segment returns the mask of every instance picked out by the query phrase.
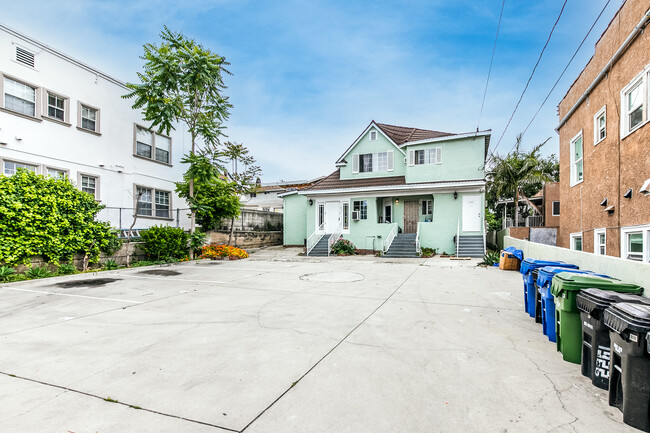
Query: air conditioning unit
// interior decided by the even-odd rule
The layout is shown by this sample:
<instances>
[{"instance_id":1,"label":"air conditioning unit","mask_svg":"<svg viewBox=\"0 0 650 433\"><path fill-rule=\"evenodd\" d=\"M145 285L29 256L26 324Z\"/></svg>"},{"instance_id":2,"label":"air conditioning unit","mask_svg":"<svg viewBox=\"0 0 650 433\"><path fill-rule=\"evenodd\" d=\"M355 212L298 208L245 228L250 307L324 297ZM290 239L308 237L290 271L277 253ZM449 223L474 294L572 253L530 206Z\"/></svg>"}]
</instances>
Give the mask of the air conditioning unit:
<instances>
[{"instance_id":1,"label":"air conditioning unit","mask_svg":"<svg viewBox=\"0 0 650 433\"><path fill-rule=\"evenodd\" d=\"M356 221L360 219L360 212L358 211L352 211L352 220L354 220Z\"/></svg>"}]
</instances>

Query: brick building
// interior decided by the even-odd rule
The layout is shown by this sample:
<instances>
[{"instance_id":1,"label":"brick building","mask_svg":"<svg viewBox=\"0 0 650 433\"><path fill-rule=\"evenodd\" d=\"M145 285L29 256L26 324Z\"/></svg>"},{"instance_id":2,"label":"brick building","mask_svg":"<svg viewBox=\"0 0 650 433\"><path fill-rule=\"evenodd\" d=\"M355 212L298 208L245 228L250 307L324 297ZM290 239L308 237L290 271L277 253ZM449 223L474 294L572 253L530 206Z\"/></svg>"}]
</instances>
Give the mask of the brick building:
<instances>
[{"instance_id":1,"label":"brick building","mask_svg":"<svg viewBox=\"0 0 650 433\"><path fill-rule=\"evenodd\" d=\"M650 197L648 193L650 172L650 33L646 27L650 22L650 6L647 0L627 0L621 7L595 46L594 56L571 86L559 105L560 169L560 198L562 205L558 246L635 260L650 262Z\"/></svg>"}]
</instances>

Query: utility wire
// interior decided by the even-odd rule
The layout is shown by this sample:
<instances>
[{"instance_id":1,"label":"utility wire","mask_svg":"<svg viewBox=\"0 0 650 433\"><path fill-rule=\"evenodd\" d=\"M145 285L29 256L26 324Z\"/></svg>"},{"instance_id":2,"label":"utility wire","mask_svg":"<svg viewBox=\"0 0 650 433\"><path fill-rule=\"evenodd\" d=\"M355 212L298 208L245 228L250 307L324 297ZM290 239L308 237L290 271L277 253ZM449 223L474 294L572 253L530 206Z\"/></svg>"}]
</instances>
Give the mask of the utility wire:
<instances>
[{"instance_id":1,"label":"utility wire","mask_svg":"<svg viewBox=\"0 0 650 433\"><path fill-rule=\"evenodd\" d=\"M482 102L477 124L477 131L479 131L480 122L483 110L489 83L496 48L503 12L505 4L505 0L503 0L500 14L497 29L496 35L493 48L490 64L483 96Z\"/></svg>"},{"instance_id":2,"label":"utility wire","mask_svg":"<svg viewBox=\"0 0 650 433\"><path fill-rule=\"evenodd\" d=\"M581 48L592 31L604 12L609 4L611 0L607 0L607 1L599 14L587 33L569 61L556 81L551 89L530 121L522 133L522 137L529 128L547 101L554 90Z\"/></svg>"},{"instance_id":3,"label":"utility wire","mask_svg":"<svg viewBox=\"0 0 650 433\"><path fill-rule=\"evenodd\" d=\"M500 137L495 147L495 151L499 145L505 134L516 112L531 81L551 38L554 31L562 15L568 0L565 0L563 4L560 12L553 26L545 44L541 51L537 61L530 76L510 117L503 132Z\"/></svg>"}]
</instances>

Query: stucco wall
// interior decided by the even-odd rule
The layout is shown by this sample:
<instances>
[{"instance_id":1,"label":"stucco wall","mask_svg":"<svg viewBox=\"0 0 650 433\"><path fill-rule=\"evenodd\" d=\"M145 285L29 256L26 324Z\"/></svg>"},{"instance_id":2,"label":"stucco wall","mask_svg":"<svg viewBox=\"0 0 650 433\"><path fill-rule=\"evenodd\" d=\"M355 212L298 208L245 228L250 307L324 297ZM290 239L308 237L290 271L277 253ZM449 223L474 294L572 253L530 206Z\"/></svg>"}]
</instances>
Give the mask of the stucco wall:
<instances>
[{"instance_id":1,"label":"stucco wall","mask_svg":"<svg viewBox=\"0 0 650 433\"><path fill-rule=\"evenodd\" d=\"M306 221L308 213L307 208L309 207L307 197L296 194L292 194L284 197L283 230L283 245L303 245L308 235Z\"/></svg>"},{"instance_id":2,"label":"stucco wall","mask_svg":"<svg viewBox=\"0 0 650 433\"><path fill-rule=\"evenodd\" d=\"M522 250L524 254L524 258L532 258L550 260L558 260L578 265L583 270L589 270L643 286L647 291L643 294L647 297L650 293L650 265L614 257L596 255L586 252L577 251L525 241L506 236L503 243L505 247L513 246Z\"/></svg>"},{"instance_id":3,"label":"stucco wall","mask_svg":"<svg viewBox=\"0 0 650 433\"><path fill-rule=\"evenodd\" d=\"M405 173L404 154L394 145L376 128L372 127L367 132L359 141L356 145L345 158L348 163L340 168L340 179L349 179L370 178L386 176L403 176ZM383 152L392 150L394 158L394 167L393 171L379 172L352 173L353 163L353 154L362 154ZM377 131L377 140L371 142L370 137L370 131Z\"/></svg>"},{"instance_id":4,"label":"stucco wall","mask_svg":"<svg viewBox=\"0 0 650 433\"><path fill-rule=\"evenodd\" d=\"M457 139L412 146L407 146L407 151L424 149L442 147L442 164L429 164L406 166L406 183L412 183L438 181L448 181L472 179L481 179L485 178L483 167L484 167L485 137L481 137Z\"/></svg>"}]
</instances>

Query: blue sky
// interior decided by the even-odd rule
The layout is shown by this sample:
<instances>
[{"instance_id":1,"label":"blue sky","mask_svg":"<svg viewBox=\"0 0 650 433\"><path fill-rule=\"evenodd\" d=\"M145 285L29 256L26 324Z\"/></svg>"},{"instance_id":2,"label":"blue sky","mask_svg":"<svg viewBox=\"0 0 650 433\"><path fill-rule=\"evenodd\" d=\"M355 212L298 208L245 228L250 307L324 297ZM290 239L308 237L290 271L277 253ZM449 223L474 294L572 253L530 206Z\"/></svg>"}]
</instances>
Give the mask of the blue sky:
<instances>
[{"instance_id":1,"label":"blue sky","mask_svg":"<svg viewBox=\"0 0 650 433\"><path fill-rule=\"evenodd\" d=\"M337 159L372 119L379 122L452 132L475 131L500 10L501 0L467 1L296 1L186 0L181 2L86 0L36 1L26 0L3 5L2 22L124 81L134 81L141 66L142 43L158 41L163 24L192 38L231 61L226 93L234 106L226 126L229 139L246 144L263 168L263 181L306 179L331 173ZM564 1L558 0L521 1L507 0L480 129L493 129L493 146L500 137ZM520 107L497 152L505 153L512 147L516 134L524 129L607 0L570 0ZM578 56L525 136L525 148L552 137L543 153L558 153L556 106L593 53L594 45L623 1L612 0Z\"/></svg>"}]
</instances>

